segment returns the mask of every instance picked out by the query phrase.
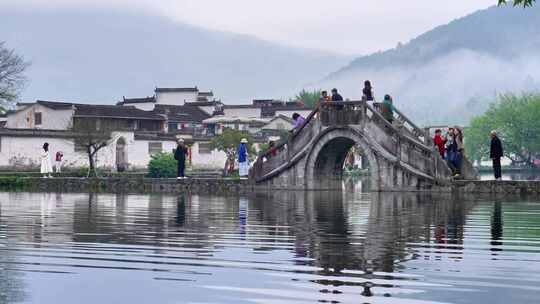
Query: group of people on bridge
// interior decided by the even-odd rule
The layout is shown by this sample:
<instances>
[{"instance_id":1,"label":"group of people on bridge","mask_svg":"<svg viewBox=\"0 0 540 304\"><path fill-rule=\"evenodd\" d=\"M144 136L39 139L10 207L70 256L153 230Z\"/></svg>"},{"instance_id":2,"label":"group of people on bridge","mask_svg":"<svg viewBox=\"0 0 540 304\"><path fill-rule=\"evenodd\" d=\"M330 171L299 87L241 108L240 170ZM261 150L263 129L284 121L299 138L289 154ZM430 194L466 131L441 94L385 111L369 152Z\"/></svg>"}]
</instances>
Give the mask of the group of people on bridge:
<instances>
[{"instance_id":1,"label":"group of people on bridge","mask_svg":"<svg viewBox=\"0 0 540 304\"><path fill-rule=\"evenodd\" d=\"M435 135L433 139L434 144L437 148L442 158L445 159L448 165L451 169L454 177L460 177L465 149L464 148L464 141L462 128L457 127L450 127L447 131L445 135L442 135L442 130L440 129L435 130ZM502 180L501 158L503 157L503 148L502 143L495 130L490 133L491 140L490 149L490 159L492 160L495 180L499 181Z\"/></svg>"}]
</instances>

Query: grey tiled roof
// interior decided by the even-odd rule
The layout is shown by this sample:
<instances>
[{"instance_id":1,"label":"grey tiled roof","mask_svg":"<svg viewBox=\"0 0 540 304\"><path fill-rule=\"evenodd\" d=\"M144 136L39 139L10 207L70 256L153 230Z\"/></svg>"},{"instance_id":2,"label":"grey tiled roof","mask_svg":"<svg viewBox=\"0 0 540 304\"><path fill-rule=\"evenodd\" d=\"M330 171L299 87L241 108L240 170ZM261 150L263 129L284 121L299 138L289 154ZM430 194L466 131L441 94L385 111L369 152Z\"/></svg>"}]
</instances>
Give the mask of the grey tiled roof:
<instances>
[{"instance_id":1,"label":"grey tiled roof","mask_svg":"<svg viewBox=\"0 0 540 304\"><path fill-rule=\"evenodd\" d=\"M156 101L154 96L150 96L152 97L134 98L123 98L123 101L119 102L118 105L132 104L147 103L155 103Z\"/></svg>"},{"instance_id":2,"label":"grey tiled roof","mask_svg":"<svg viewBox=\"0 0 540 304\"><path fill-rule=\"evenodd\" d=\"M37 100L37 103L55 110L59 110L73 108L75 109L74 117L89 117L112 118L134 119L157 120L165 120L164 116L148 111L138 109L133 106L107 105L83 104L79 103L59 102Z\"/></svg>"},{"instance_id":3,"label":"grey tiled roof","mask_svg":"<svg viewBox=\"0 0 540 304\"><path fill-rule=\"evenodd\" d=\"M173 105L167 105L157 104L154 109L153 113L165 115L170 122L184 122L203 123L201 122L211 116L196 106L188 105L181 106Z\"/></svg>"},{"instance_id":4,"label":"grey tiled roof","mask_svg":"<svg viewBox=\"0 0 540 304\"><path fill-rule=\"evenodd\" d=\"M198 92L198 88L196 87L175 88L162 88L156 87L155 91L156 93L173 92Z\"/></svg>"}]
</instances>

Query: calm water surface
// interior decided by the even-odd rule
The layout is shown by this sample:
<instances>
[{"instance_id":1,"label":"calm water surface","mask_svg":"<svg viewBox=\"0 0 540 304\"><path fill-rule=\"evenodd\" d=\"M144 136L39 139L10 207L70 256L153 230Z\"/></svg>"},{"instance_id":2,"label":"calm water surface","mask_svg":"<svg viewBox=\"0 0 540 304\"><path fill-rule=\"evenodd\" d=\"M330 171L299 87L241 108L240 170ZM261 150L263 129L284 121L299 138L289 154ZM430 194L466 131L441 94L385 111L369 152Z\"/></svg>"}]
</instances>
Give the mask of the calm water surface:
<instances>
[{"instance_id":1,"label":"calm water surface","mask_svg":"<svg viewBox=\"0 0 540 304\"><path fill-rule=\"evenodd\" d=\"M413 195L342 193L333 192L301 193L291 192L232 197L145 195L0 193L0 303L314 303L540 303L540 201L434 198Z\"/></svg>"}]
</instances>

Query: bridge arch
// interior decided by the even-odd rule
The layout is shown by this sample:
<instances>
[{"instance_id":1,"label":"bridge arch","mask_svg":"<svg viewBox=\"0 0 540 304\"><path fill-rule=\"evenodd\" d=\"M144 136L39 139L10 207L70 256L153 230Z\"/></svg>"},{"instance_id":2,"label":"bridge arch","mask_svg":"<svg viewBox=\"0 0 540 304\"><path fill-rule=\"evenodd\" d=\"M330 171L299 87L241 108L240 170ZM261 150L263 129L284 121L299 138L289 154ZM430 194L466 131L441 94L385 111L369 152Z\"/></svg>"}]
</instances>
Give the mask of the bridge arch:
<instances>
[{"instance_id":1,"label":"bridge arch","mask_svg":"<svg viewBox=\"0 0 540 304\"><path fill-rule=\"evenodd\" d=\"M336 176L341 175L346 156L349 150L354 146L358 146L367 158L370 170L370 182L372 190L379 190L381 181L379 165L379 161L369 142L369 138L364 135L361 131L355 130L349 127L333 127L325 130L320 134L316 143L309 151L305 163L305 173L304 177L308 187L312 189L320 188L318 184L327 180L329 175Z\"/></svg>"}]
</instances>

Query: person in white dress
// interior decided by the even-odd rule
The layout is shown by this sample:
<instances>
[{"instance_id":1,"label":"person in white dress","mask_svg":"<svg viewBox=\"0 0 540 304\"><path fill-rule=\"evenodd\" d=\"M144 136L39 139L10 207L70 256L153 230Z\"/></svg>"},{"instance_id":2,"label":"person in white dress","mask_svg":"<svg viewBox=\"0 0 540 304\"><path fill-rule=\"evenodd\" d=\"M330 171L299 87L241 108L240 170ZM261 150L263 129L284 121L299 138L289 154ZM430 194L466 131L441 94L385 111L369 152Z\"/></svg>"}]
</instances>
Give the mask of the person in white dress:
<instances>
[{"instance_id":1,"label":"person in white dress","mask_svg":"<svg viewBox=\"0 0 540 304\"><path fill-rule=\"evenodd\" d=\"M40 156L41 160L41 166L40 171L44 178L50 178L52 177L51 173L53 172L52 164L49 151L49 145L46 141L43 146L43 151L42 151Z\"/></svg>"}]
</instances>

